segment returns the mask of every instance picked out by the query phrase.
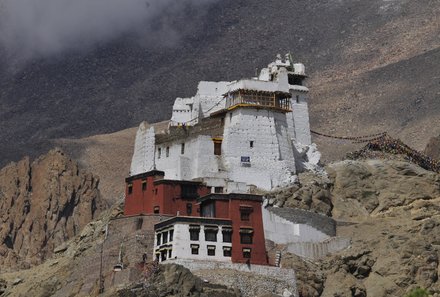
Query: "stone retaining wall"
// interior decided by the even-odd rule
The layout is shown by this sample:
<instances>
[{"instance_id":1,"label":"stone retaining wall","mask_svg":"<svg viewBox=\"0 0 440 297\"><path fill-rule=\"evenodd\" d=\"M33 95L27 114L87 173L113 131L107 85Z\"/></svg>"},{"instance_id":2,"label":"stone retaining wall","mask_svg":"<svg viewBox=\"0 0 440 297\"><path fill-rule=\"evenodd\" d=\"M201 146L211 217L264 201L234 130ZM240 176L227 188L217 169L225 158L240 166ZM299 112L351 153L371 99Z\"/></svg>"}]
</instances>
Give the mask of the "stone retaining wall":
<instances>
[{"instance_id":1,"label":"stone retaining wall","mask_svg":"<svg viewBox=\"0 0 440 297\"><path fill-rule=\"evenodd\" d=\"M294 270L270 266L256 265L250 265L235 263L229 263L210 261L205 261L178 259L170 259L163 263L172 264L179 264L189 269L196 275L202 279L213 283L225 285L229 287L239 289L244 297L254 297L266 293L274 293L282 296L285 290L292 292L292 296L298 296L296 284L296 278Z\"/></svg>"}]
</instances>

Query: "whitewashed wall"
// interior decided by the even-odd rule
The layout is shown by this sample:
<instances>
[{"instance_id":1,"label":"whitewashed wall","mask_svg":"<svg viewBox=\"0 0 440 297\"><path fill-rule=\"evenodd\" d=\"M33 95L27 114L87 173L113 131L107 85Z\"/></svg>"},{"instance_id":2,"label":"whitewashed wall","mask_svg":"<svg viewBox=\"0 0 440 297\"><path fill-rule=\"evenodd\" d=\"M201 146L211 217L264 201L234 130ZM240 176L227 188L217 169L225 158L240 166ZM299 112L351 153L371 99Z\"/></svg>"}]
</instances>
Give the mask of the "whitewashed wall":
<instances>
[{"instance_id":1,"label":"whitewashed wall","mask_svg":"<svg viewBox=\"0 0 440 297\"><path fill-rule=\"evenodd\" d=\"M295 141L300 143L304 145L311 145L311 139L310 128L308 107L307 98L307 93L299 91L291 91L292 97L291 101L292 105L292 115L294 122L293 126L295 131L295 135L294 137ZM296 102L296 96L299 96L299 103Z\"/></svg>"},{"instance_id":2,"label":"whitewashed wall","mask_svg":"<svg viewBox=\"0 0 440 297\"><path fill-rule=\"evenodd\" d=\"M226 243L222 242L222 232L221 225L218 231L217 238L217 242L205 241L204 228L203 224L201 227L198 241L194 241L190 240L189 224L177 223L174 226L174 230L173 241L166 244L172 244L172 254L171 259L175 258L180 259L207 260L214 261L231 262L231 257L223 257L223 247L232 247L232 243ZM199 244L199 254L194 256L191 252L191 244ZM215 252L215 256L207 256L207 247L208 245L216 247ZM155 241L155 251L157 246Z\"/></svg>"},{"instance_id":3,"label":"whitewashed wall","mask_svg":"<svg viewBox=\"0 0 440 297\"><path fill-rule=\"evenodd\" d=\"M256 185L258 187L268 190L285 182L291 181L292 176L295 172L295 168L294 155L285 117L283 113L267 110L245 108L247 109L237 109L230 112L231 116L227 115L225 121L224 136L222 146L222 155L226 169L228 170L230 180ZM246 167L242 166L241 161L242 156L250 157L250 166ZM253 148L250 147L250 141L253 141Z\"/></svg>"},{"instance_id":4,"label":"whitewashed wall","mask_svg":"<svg viewBox=\"0 0 440 297\"><path fill-rule=\"evenodd\" d=\"M269 211L263 207L262 209L264 228L265 238L274 242L278 244L286 244L298 242L321 242L331 237L322 232L308 225L304 224L296 224L285 219Z\"/></svg>"},{"instance_id":5,"label":"whitewashed wall","mask_svg":"<svg viewBox=\"0 0 440 297\"><path fill-rule=\"evenodd\" d=\"M142 122L140 125L136 134L134 153L132 159L130 171L130 175L134 175L146 172L152 170L154 166L154 162L155 136L154 127L148 127L148 123Z\"/></svg>"}]
</instances>

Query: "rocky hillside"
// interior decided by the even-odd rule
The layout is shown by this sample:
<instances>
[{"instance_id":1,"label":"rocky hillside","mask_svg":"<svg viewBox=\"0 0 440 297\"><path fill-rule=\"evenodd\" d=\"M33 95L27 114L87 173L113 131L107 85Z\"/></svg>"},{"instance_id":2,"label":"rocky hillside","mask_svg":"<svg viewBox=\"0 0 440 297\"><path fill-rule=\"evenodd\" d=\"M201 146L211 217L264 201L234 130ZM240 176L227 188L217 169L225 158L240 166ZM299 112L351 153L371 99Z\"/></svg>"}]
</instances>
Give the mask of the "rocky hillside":
<instances>
[{"instance_id":1,"label":"rocky hillside","mask_svg":"<svg viewBox=\"0 0 440 297\"><path fill-rule=\"evenodd\" d=\"M54 248L80 233L84 226L98 215L106 205L102 202L98 187L99 179L92 174L80 169L77 163L73 161L60 150L55 149L31 162L28 157L16 163L12 163L0 170L0 271L21 269L39 264L53 254Z\"/></svg>"},{"instance_id":2,"label":"rocky hillside","mask_svg":"<svg viewBox=\"0 0 440 297\"><path fill-rule=\"evenodd\" d=\"M60 147L76 160L83 169L93 173L99 177L99 188L102 199L107 201L110 206L117 201L124 194L125 188L125 177L127 177L130 169L131 160L134 148L134 141L137 128L131 128L114 133L98 135L77 139L60 139L56 141L56 145Z\"/></svg>"},{"instance_id":3,"label":"rocky hillside","mask_svg":"<svg viewBox=\"0 0 440 297\"><path fill-rule=\"evenodd\" d=\"M425 288L434 293L440 294L440 239L438 230L440 226L440 175L423 169L415 165L403 161L363 160L358 161L348 160L331 164L327 167L328 177L305 175L300 177L301 183L273 196L273 202L280 205L301 207L314 211L328 213L338 220L337 236L352 238L352 244L349 249L316 262L303 261L293 255L285 254L282 261L284 267L294 267L297 271L300 293L304 296L330 296L353 297L371 296L378 297L392 296L401 297L411 288L420 287Z\"/></svg>"},{"instance_id":4,"label":"rocky hillside","mask_svg":"<svg viewBox=\"0 0 440 297\"><path fill-rule=\"evenodd\" d=\"M207 11L194 17L192 11L182 11L170 24L180 35L180 42L174 46L165 46L153 41L150 46L145 46L129 37L104 44L88 52L70 53L32 62L10 73L6 61L0 62L0 153L2 165L28 154L37 155L51 146L48 140L63 137L80 137L116 131L138 125L143 119L152 122L169 118L171 105L175 97L194 95L198 80L230 80L254 75L256 68L264 66L278 53L291 51L296 59L305 63L310 76L311 98L310 102L312 128L332 134L345 135L365 134L385 130L418 149L424 147L428 138L439 134L439 68L431 66L438 64L440 51L438 33L440 26L438 1L426 0L415 1L383 0L327 1L226 0L214 1ZM328 143L326 139L316 139L330 160L343 146Z\"/></svg>"}]
</instances>

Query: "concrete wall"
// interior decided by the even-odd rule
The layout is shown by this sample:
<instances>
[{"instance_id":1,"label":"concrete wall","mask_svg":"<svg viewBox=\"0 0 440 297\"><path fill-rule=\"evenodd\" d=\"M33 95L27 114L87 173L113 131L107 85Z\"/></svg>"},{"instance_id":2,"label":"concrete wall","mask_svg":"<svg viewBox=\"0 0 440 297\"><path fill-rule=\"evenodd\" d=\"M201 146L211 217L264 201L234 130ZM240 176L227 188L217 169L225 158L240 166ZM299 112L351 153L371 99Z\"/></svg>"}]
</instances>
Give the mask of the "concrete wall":
<instances>
[{"instance_id":1,"label":"concrete wall","mask_svg":"<svg viewBox=\"0 0 440 297\"><path fill-rule=\"evenodd\" d=\"M232 247L232 243L227 243L223 242L222 235L222 229L221 225L217 234L217 241L215 242L205 240L204 227L202 224L201 227L198 241L191 241L190 238L189 224L175 223L173 229L174 227L174 232L173 241L166 244L172 244L172 254L171 259L177 258L178 259L188 259L199 260L204 259L208 261L214 261L231 262L231 257L227 257L223 256L223 247ZM191 252L191 244L199 244L199 254L194 256ZM207 245L211 246L215 246L215 256L208 256L207 251ZM155 242L155 251L158 247Z\"/></svg>"},{"instance_id":2,"label":"concrete wall","mask_svg":"<svg viewBox=\"0 0 440 297\"><path fill-rule=\"evenodd\" d=\"M281 217L263 207L262 210L264 226L264 230L265 238L274 242L278 244L285 244L297 242L320 242L325 240L331 237L313 227L306 224L301 224L292 222Z\"/></svg>"}]
</instances>

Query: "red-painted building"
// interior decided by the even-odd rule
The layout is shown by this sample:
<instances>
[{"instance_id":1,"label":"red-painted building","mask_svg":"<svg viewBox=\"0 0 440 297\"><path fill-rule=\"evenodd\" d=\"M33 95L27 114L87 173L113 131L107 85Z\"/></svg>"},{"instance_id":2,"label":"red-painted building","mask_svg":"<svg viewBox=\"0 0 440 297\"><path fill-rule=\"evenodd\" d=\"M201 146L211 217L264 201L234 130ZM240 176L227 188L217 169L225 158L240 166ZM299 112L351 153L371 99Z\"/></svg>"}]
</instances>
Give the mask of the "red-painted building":
<instances>
[{"instance_id":1,"label":"red-painted building","mask_svg":"<svg viewBox=\"0 0 440 297\"><path fill-rule=\"evenodd\" d=\"M148 172L126 178L126 190L124 214L128 216L143 214L183 215L188 216L200 216L198 211L197 198L201 197L210 193L210 189L200 182L171 180L164 179L164 171L153 170Z\"/></svg>"},{"instance_id":2,"label":"red-painted building","mask_svg":"<svg viewBox=\"0 0 440 297\"><path fill-rule=\"evenodd\" d=\"M177 217L210 218L212 222L221 221L229 221L231 226L231 238L232 248L227 255L233 263L243 263L267 265L268 261L266 250L262 214L262 197L258 195L231 193L226 194L212 193L210 188L200 182L190 181L166 180L162 171L155 170L126 178L126 193L124 215L129 216L147 214L169 215ZM173 225L180 221L171 219L155 226L156 233L162 230L173 230ZM166 245L168 258L173 255L172 244L168 240L155 246L159 250ZM197 243L191 242L185 248L189 249ZM208 224L211 229L216 230L215 226ZM217 233L222 228L220 224L217 228ZM200 259L204 259L202 254Z\"/></svg>"},{"instance_id":3,"label":"red-painted building","mask_svg":"<svg viewBox=\"0 0 440 297\"><path fill-rule=\"evenodd\" d=\"M262 217L262 197L258 195L231 193L229 194L212 194L199 198L201 213L201 217L210 217L218 219L230 219L232 222L232 262L239 263L246 263L266 265L268 262L265 244L264 229Z\"/></svg>"}]
</instances>

